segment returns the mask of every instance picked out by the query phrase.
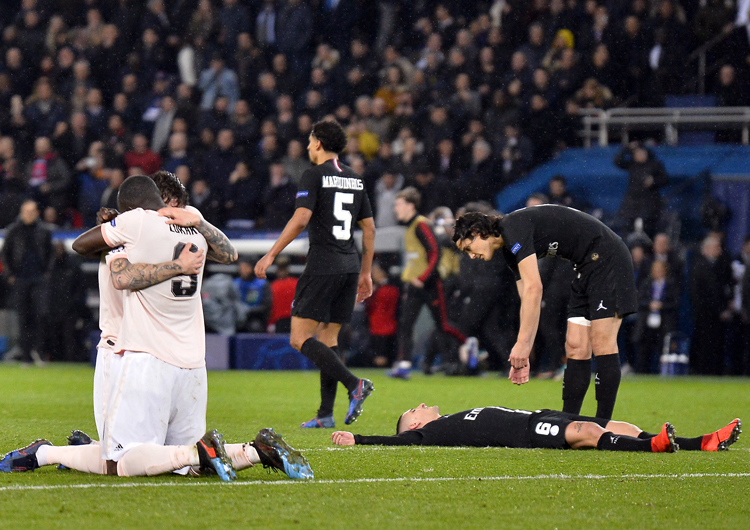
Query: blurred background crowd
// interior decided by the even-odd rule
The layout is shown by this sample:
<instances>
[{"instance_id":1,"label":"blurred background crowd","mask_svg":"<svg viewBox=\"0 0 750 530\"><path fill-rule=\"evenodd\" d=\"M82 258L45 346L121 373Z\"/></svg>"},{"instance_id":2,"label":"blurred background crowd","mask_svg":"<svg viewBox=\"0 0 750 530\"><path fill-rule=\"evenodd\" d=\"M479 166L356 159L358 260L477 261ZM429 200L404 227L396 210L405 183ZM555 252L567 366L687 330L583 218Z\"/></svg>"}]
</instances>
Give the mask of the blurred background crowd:
<instances>
[{"instance_id":1,"label":"blurred background crowd","mask_svg":"<svg viewBox=\"0 0 750 530\"><path fill-rule=\"evenodd\" d=\"M750 91L750 36L746 0L95 0L6 0L0 3L0 229L15 223L16 253L9 251L9 228L3 253L5 293L23 288L30 305L14 309L29 312L50 331L25 350L47 351L46 358L76 359L75 328L65 340L55 318L79 323L86 311L78 263L60 246L30 230L82 229L93 226L99 207L115 207L118 186L131 174L148 174L162 168L175 173L205 217L220 228L279 231L293 214L297 180L309 165L306 148L312 123L332 116L346 128L350 141L341 159L364 177L379 229L399 224L392 207L399 190L412 185L420 193L419 213L431 216L436 233L445 232L458 209L492 209L496 194L566 148L580 146L581 108L662 106L667 95L692 93L696 67L684 58L714 38L722 41L711 49L707 90L721 106L743 106ZM687 250L665 233L659 191L669 179L664 167L644 143L632 143L614 161L629 173L629 184L614 225L633 248L644 308L622 332L627 365L640 372L655 372L665 335L679 330L678 306L687 295L694 307L691 366L696 373L750 373L750 346L744 268L750 259L750 244L737 257L727 254L719 226L706 226L707 237L685 265ZM478 336L490 369L503 369L517 314L515 288L501 263L481 268L456 256L461 265L446 273L453 318L467 335ZM235 296L241 305L233 321L207 312L210 328L219 332L286 330L288 316L281 311L294 291L288 263L281 263L273 283L253 279L248 256L233 282L207 277L206 288L218 299ZM375 282L380 286L351 335L361 363L384 366L394 359L387 339L377 348L357 346L360 335L385 338L397 333L398 259L382 255ZM547 377L561 369L565 292L554 293L570 272L552 263L546 304L551 330L541 330L535 371ZM588 209L567 192L563 177L551 179L547 193L529 199ZM440 358L450 371L465 373L455 345L430 353L425 358ZM37 289L58 289L66 304L46 304ZM72 341L67 353L53 353L44 345ZM720 141L740 142L739 133L722 131ZM55 277L41 286L38 277Z\"/></svg>"}]
</instances>

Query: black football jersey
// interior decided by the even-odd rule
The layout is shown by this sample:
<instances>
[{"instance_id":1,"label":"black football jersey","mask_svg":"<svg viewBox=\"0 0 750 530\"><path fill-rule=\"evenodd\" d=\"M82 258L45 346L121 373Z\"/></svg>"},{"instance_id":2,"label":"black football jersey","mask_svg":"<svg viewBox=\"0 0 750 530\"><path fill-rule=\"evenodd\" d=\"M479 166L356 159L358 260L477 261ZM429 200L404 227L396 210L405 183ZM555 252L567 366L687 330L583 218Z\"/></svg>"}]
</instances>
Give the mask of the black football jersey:
<instances>
[{"instance_id":1,"label":"black football jersey","mask_svg":"<svg viewBox=\"0 0 750 530\"><path fill-rule=\"evenodd\" d=\"M296 206L310 209L313 213L307 228L310 244L305 273L318 275L360 272L360 261L353 235L353 230L357 222L372 216L372 210L362 178L349 167L343 164L337 159L332 159L305 171L301 177L296 198Z\"/></svg>"},{"instance_id":2,"label":"black football jersey","mask_svg":"<svg viewBox=\"0 0 750 530\"><path fill-rule=\"evenodd\" d=\"M539 205L518 210L505 215L500 222L502 236L504 243L502 250L506 262L518 280L520 276L517 263L534 253L538 258L549 257L558 257L571 261L577 270L600 263L617 254L617 250L621 249L621 238L599 220L579 210L559 205Z\"/></svg>"},{"instance_id":3,"label":"black football jersey","mask_svg":"<svg viewBox=\"0 0 750 530\"><path fill-rule=\"evenodd\" d=\"M500 407L482 407L443 416L418 429L403 432L395 436L371 436L355 435L355 443L365 445L410 445L455 446L526 448L531 447L529 429L530 419L534 413L524 410L517 410Z\"/></svg>"}]
</instances>

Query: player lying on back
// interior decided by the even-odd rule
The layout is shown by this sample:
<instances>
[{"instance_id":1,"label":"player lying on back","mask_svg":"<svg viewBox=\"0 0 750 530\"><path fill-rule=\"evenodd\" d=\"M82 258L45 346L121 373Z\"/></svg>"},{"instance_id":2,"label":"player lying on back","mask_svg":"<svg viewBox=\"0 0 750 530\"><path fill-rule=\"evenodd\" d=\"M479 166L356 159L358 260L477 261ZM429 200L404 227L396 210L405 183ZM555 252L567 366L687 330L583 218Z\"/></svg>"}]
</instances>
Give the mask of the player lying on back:
<instances>
[{"instance_id":1,"label":"player lying on back","mask_svg":"<svg viewBox=\"0 0 750 530\"><path fill-rule=\"evenodd\" d=\"M679 449L688 450L718 451L725 450L738 439L741 429L740 418L736 419L718 431L694 438L676 437L674 427L669 423L664 424L659 434L650 434L629 423L585 416L545 409L534 412L500 407L482 407L442 416L437 405L429 407L422 403L417 407L406 411L398 418L396 436L374 436L354 435L350 432L340 431L332 433L332 442L337 445L415 445L569 449L583 449L592 448L611 451L673 452Z\"/></svg>"}]
</instances>

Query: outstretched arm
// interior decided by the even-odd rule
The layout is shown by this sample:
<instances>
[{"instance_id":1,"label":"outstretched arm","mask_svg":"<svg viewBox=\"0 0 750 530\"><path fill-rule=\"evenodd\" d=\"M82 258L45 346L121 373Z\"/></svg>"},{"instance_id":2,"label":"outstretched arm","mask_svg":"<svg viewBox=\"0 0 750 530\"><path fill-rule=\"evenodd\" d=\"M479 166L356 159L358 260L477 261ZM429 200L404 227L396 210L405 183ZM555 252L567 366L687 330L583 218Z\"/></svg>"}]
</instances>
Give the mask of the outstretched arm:
<instances>
[{"instance_id":1,"label":"outstretched arm","mask_svg":"<svg viewBox=\"0 0 750 530\"><path fill-rule=\"evenodd\" d=\"M406 431L394 436L375 436L353 435L352 433L344 431L337 431L332 434L332 442L337 445L345 446L358 445L396 445L400 446L417 445L422 445L422 436L418 433L414 431Z\"/></svg>"},{"instance_id":2,"label":"outstretched arm","mask_svg":"<svg viewBox=\"0 0 750 530\"><path fill-rule=\"evenodd\" d=\"M198 249L196 253L190 251L191 245L185 245L177 259L156 264L132 263L123 257L113 260L110 267L112 282L117 290L140 290L162 282L177 276L198 274L202 268L204 256L203 250Z\"/></svg>"},{"instance_id":3,"label":"outstretched arm","mask_svg":"<svg viewBox=\"0 0 750 530\"><path fill-rule=\"evenodd\" d=\"M229 264L237 260L238 256L237 251L225 234L220 230L207 221L198 213L192 212L182 208L165 207L159 210L159 216L168 217L167 223L187 227L195 227L198 232L205 238L209 248L207 259L224 264Z\"/></svg>"},{"instance_id":4,"label":"outstretched arm","mask_svg":"<svg viewBox=\"0 0 750 530\"><path fill-rule=\"evenodd\" d=\"M293 216L288 222L281 234L270 250L257 262L254 270L255 274L258 278L265 279L267 270L273 262L276 256L305 229L312 215L312 210L304 207L298 207Z\"/></svg>"},{"instance_id":5,"label":"outstretched arm","mask_svg":"<svg viewBox=\"0 0 750 530\"><path fill-rule=\"evenodd\" d=\"M79 254L85 256L92 256L110 248L108 244L105 241L102 232L102 228L100 225L90 229L86 232L78 236L74 241L72 245L73 250Z\"/></svg>"},{"instance_id":6,"label":"outstretched arm","mask_svg":"<svg viewBox=\"0 0 750 530\"><path fill-rule=\"evenodd\" d=\"M511 352L509 359L511 366L509 378L512 382L519 385L529 381L529 358L538 327L541 307L542 291L542 282L540 277L536 255L532 254L519 262L518 267L521 278L517 283L518 289L521 296L520 323L517 340Z\"/></svg>"}]
</instances>

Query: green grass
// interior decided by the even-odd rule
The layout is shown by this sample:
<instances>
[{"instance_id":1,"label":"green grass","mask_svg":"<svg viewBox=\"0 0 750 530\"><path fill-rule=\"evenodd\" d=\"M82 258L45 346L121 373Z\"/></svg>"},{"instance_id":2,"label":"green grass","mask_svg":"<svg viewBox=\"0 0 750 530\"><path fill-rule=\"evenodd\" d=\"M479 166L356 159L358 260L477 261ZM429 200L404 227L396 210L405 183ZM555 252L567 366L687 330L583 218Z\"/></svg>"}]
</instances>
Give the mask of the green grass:
<instances>
[{"instance_id":1,"label":"green grass","mask_svg":"<svg viewBox=\"0 0 750 530\"><path fill-rule=\"evenodd\" d=\"M660 454L459 448L332 447L329 430L302 430L297 425L313 416L318 404L318 374L311 372L210 372L208 425L219 429L228 441L249 441L260 428L272 426L309 458L317 480L297 483L259 468L242 471L236 484L220 484L216 479L167 476L144 478L104 477L46 467L33 473L0 475L0 529L17 528L307 528L346 529L439 528L583 528L632 529L653 528L750 528L750 434L739 440L729 452ZM73 427L95 433L91 404L92 370L89 366L55 365L42 369L0 365L0 454L43 436L60 445ZM715 430L737 416L750 420L750 379L632 377L622 381L615 417L655 433L664 421L672 421L680 435L692 436ZM352 426L356 434L391 434L399 412L423 402L440 405L444 414L486 404L517 408L560 408L561 382L535 381L518 388L492 374L481 378L416 377L410 382L387 379L382 371L357 370L373 379L376 389L359 421ZM345 400L341 394L335 413L338 428L344 428ZM592 387L582 413L590 415L595 409Z\"/></svg>"}]
</instances>

